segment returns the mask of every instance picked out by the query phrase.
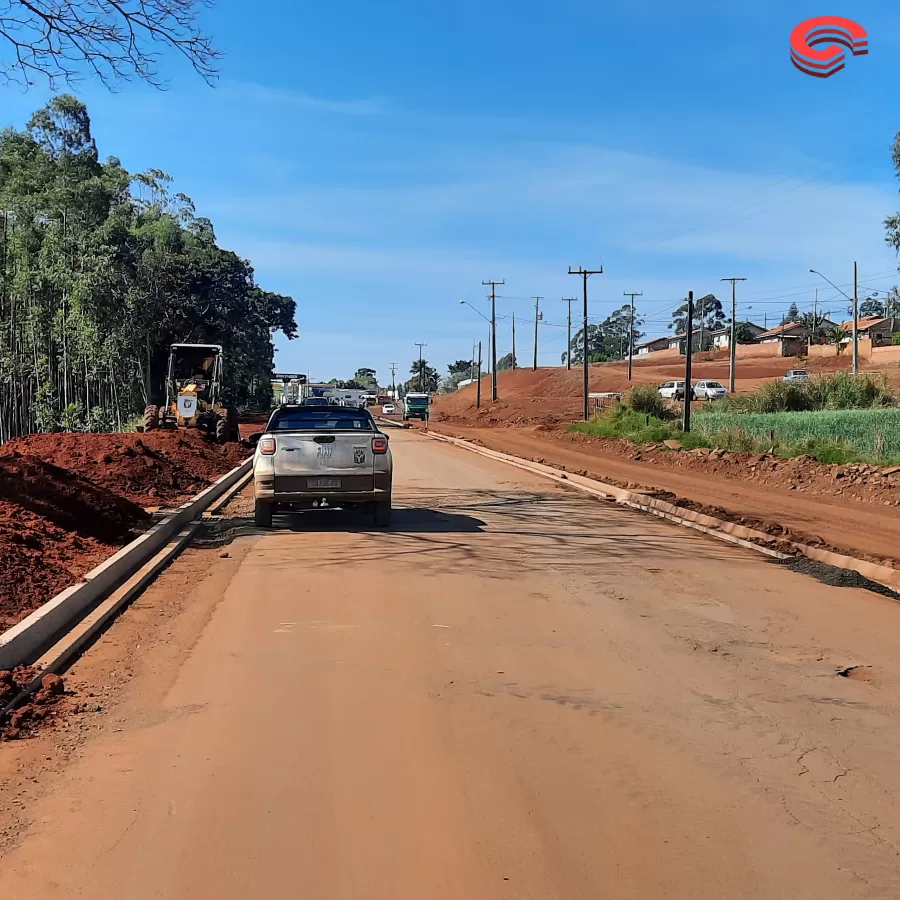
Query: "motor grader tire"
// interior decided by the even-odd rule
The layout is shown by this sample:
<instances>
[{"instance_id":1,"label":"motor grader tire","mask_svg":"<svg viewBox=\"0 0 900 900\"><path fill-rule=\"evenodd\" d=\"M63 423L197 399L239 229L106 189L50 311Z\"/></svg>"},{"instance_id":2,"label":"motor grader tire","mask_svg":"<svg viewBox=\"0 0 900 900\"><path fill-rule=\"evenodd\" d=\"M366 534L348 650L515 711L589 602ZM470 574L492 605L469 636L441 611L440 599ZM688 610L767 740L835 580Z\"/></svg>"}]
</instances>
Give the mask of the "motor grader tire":
<instances>
[{"instance_id":1,"label":"motor grader tire","mask_svg":"<svg viewBox=\"0 0 900 900\"><path fill-rule=\"evenodd\" d=\"M216 417L215 428L215 436L218 443L225 443L228 439L228 423L226 418L223 414Z\"/></svg>"},{"instance_id":2,"label":"motor grader tire","mask_svg":"<svg viewBox=\"0 0 900 900\"><path fill-rule=\"evenodd\" d=\"M145 408L143 421L144 427L144 431L147 432L154 430L159 426L159 410L157 405L149 405Z\"/></svg>"},{"instance_id":3,"label":"motor grader tire","mask_svg":"<svg viewBox=\"0 0 900 900\"><path fill-rule=\"evenodd\" d=\"M233 407L226 408L227 434L227 440L233 442L240 442L240 437L239 418L237 409Z\"/></svg>"}]
</instances>

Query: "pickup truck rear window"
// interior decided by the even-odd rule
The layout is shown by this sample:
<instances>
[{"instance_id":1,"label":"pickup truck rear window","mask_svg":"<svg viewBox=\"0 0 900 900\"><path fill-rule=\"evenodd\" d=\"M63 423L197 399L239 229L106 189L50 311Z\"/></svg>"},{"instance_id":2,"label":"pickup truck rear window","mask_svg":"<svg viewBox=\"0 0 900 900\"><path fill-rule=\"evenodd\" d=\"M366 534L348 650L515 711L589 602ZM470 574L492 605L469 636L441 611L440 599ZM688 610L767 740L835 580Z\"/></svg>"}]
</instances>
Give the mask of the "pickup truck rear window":
<instances>
[{"instance_id":1,"label":"pickup truck rear window","mask_svg":"<svg viewBox=\"0 0 900 900\"><path fill-rule=\"evenodd\" d=\"M370 415L340 407L310 407L276 413L270 421L266 431L365 431L372 432L376 430Z\"/></svg>"}]
</instances>

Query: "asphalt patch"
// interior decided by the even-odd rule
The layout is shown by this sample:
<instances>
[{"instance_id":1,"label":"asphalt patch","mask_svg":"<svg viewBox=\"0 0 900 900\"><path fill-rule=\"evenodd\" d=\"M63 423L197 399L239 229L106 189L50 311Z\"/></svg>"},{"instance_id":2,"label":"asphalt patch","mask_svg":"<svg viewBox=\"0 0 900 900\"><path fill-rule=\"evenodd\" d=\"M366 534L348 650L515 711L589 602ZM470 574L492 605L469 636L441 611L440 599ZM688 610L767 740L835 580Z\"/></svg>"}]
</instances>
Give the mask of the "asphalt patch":
<instances>
[{"instance_id":1,"label":"asphalt patch","mask_svg":"<svg viewBox=\"0 0 900 900\"><path fill-rule=\"evenodd\" d=\"M882 584L867 578L854 570L845 569L816 561L803 556L781 560L771 560L772 564L787 568L791 571L811 577L824 584L835 587L854 588L863 589L896 600L900 600L900 593Z\"/></svg>"}]
</instances>

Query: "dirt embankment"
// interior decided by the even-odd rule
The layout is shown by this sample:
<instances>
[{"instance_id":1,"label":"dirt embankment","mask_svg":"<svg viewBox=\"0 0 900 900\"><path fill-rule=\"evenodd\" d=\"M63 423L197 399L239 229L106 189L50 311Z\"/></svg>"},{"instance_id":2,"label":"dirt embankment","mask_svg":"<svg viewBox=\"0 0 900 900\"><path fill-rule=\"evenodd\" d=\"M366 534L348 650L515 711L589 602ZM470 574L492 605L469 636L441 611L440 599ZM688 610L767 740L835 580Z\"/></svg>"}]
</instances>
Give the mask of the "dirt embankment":
<instances>
[{"instance_id":1,"label":"dirt embankment","mask_svg":"<svg viewBox=\"0 0 900 900\"><path fill-rule=\"evenodd\" d=\"M476 410L476 385L469 385L453 394L437 396L433 411L433 420L460 425L487 427L567 423L582 416L583 370L579 368L549 367L500 372L498 378L498 403L491 403L491 381L489 377L482 379L481 391L482 407ZM597 364L589 366L589 392L624 392L634 385L657 384L684 377L684 361L674 360L654 364L651 354L647 360L636 359L633 368L633 380L629 382L625 362ZM792 356L788 358L739 360L737 370L736 393L750 392L767 382L779 379L791 368L804 367L814 374L846 370L849 364L843 359L811 359L804 361ZM714 360L708 354L696 355L691 375L693 381L715 379L728 386L728 359L721 352ZM900 368L886 374L900 385Z\"/></svg>"},{"instance_id":2,"label":"dirt embankment","mask_svg":"<svg viewBox=\"0 0 900 900\"><path fill-rule=\"evenodd\" d=\"M0 631L11 626L114 553L149 525L150 517L144 507L175 506L197 493L246 458L249 449L236 444L218 445L193 432L162 432L148 434L45 434L15 439L0 447Z\"/></svg>"},{"instance_id":3,"label":"dirt embankment","mask_svg":"<svg viewBox=\"0 0 900 900\"><path fill-rule=\"evenodd\" d=\"M144 434L40 434L12 440L0 448L0 455L17 452L30 454L75 473L90 481L146 507L156 507L177 505L200 491L245 459L250 451L237 443L218 444L197 431L161 431Z\"/></svg>"}]
</instances>

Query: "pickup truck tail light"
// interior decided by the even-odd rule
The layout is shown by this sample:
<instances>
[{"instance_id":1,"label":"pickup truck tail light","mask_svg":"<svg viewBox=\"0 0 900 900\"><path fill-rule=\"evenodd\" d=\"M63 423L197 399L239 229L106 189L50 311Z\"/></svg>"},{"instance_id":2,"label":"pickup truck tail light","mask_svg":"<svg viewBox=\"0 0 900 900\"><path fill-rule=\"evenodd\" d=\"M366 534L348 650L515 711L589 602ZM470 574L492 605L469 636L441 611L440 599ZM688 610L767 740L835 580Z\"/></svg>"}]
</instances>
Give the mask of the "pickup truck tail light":
<instances>
[{"instance_id":1,"label":"pickup truck tail light","mask_svg":"<svg viewBox=\"0 0 900 900\"><path fill-rule=\"evenodd\" d=\"M386 454L388 447L388 439L383 436L377 436L372 439L372 449L374 454Z\"/></svg>"},{"instance_id":2,"label":"pickup truck tail light","mask_svg":"<svg viewBox=\"0 0 900 900\"><path fill-rule=\"evenodd\" d=\"M258 444L261 455L274 455L276 451L276 443L274 438L261 438Z\"/></svg>"}]
</instances>

